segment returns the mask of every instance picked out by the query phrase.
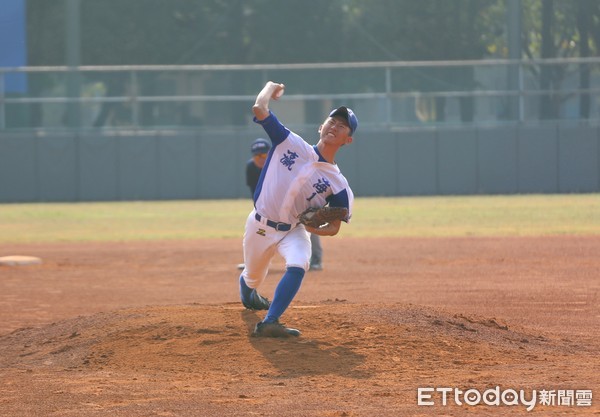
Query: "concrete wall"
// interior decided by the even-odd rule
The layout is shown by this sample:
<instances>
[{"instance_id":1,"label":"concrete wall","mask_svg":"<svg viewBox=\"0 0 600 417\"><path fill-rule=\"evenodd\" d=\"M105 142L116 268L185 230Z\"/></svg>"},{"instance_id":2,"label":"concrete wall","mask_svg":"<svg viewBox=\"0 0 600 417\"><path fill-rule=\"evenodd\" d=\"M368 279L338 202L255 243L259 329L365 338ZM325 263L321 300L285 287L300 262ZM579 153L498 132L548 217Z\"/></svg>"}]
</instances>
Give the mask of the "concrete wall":
<instances>
[{"instance_id":1,"label":"concrete wall","mask_svg":"<svg viewBox=\"0 0 600 417\"><path fill-rule=\"evenodd\" d=\"M358 196L544 193L599 192L600 188L600 136L598 126L550 124L516 127L414 129L396 132L384 131L359 131L354 143L340 151L337 161ZM145 133L130 134L72 133L37 135L22 133L0 133L0 202L93 201L226 198L250 198L244 177L245 162L250 158L249 145L255 138L264 135L260 128L235 132L214 133L186 132L169 134ZM310 142L315 140L316 132L298 132Z\"/></svg>"}]
</instances>

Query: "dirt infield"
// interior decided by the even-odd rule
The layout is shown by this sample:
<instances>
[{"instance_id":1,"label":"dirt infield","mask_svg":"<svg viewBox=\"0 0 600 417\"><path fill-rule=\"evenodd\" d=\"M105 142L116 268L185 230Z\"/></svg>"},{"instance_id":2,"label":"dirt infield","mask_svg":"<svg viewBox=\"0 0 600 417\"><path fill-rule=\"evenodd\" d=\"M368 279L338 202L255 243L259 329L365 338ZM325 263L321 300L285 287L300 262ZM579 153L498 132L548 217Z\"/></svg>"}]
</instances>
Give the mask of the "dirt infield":
<instances>
[{"instance_id":1,"label":"dirt infield","mask_svg":"<svg viewBox=\"0 0 600 417\"><path fill-rule=\"evenodd\" d=\"M340 238L324 239L325 271L308 273L298 296L281 320L304 331L300 339L276 340L250 337L251 330L263 313L245 311L237 300L237 264L242 260L239 240L116 243L106 244L0 245L0 255L27 255L42 258L42 265L0 266L0 415L9 417L40 416L316 416L491 415L600 415L600 237L546 237L542 238L362 239ZM452 388L484 394L490 404L459 394L457 406L453 390L444 407L440 390L420 399L435 405L418 405L418 388ZM492 404L513 389L522 390L528 402L535 391L537 399L531 412L520 399L516 405ZM270 297L284 266L277 258L262 293ZM554 391L554 405L540 405L541 390Z\"/></svg>"}]
</instances>

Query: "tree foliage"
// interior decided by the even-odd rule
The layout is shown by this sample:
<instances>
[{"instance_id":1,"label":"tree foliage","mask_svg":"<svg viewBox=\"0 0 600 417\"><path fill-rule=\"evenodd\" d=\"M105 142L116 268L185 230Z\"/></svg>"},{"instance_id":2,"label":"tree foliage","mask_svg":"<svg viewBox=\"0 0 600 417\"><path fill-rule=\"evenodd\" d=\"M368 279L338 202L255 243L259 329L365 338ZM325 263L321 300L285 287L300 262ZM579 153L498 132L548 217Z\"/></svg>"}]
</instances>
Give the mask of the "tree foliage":
<instances>
[{"instance_id":1,"label":"tree foliage","mask_svg":"<svg viewBox=\"0 0 600 417\"><path fill-rule=\"evenodd\" d=\"M502 56L506 54L506 0L305 0L301 1L257 0L250 2L239 0L81 0L82 65L158 64L230 64L406 60L480 59L491 55ZM552 3L552 43L554 56L577 56L580 52L579 47L583 8L591 54L597 55L600 42L600 2L593 0L522 0L523 18L523 47L525 56L542 57L544 4ZM65 1L28 0L29 62L33 65L55 65L64 63L65 49Z\"/></svg>"}]
</instances>

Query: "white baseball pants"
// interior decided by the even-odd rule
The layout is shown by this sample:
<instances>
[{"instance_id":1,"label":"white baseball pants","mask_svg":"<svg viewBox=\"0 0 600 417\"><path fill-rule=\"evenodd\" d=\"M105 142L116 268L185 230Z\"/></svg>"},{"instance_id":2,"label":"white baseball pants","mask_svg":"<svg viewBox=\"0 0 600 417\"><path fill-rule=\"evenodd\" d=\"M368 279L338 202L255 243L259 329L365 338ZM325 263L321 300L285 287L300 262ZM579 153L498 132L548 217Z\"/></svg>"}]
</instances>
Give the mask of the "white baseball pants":
<instances>
[{"instance_id":1,"label":"white baseball pants","mask_svg":"<svg viewBox=\"0 0 600 417\"><path fill-rule=\"evenodd\" d=\"M258 288L267 275L271 259L277 250L284 259L287 267L299 267L308 271L311 254L311 244L309 234L302 223L293 227L288 231L279 231L267 225L264 217L261 222L255 219L256 213L254 209L247 218L243 242L244 260L245 266L242 275L249 288Z\"/></svg>"}]
</instances>

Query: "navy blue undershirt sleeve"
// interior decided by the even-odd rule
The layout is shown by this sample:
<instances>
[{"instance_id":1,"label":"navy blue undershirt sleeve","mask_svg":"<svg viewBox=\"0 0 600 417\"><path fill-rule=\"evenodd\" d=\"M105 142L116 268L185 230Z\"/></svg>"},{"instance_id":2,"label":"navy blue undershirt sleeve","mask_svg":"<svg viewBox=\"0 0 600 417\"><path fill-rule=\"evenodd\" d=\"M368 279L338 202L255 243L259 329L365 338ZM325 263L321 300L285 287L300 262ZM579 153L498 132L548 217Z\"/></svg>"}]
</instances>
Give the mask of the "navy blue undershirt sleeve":
<instances>
[{"instance_id":1,"label":"navy blue undershirt sleeve","mask_svg":"<svg viewBox=\"0 0 600 417\"><path fill-rule=\"evenodd\" d=\"M269 116L261 121L254 117L254 122L261 125L271 140L274 147L281 143L289 136L290 132L286 127L282 125L275 115L269 110Z\"/></svg>"},{"instance_id":2,"label":"navy blue undershirt sleeve","mask_svg":"<svg viewBox=\"0 0 600 417\"><path fill-rule=\"evenodd\" d=\"M330 195L326 200L328 203L330 207L343 207L348 209L349 210L350 209L349 205L349 201L347 192L346 188L339 193ZM344 219L345 222L348 222L348 219Z\"/></svg>"}]
</instances>

